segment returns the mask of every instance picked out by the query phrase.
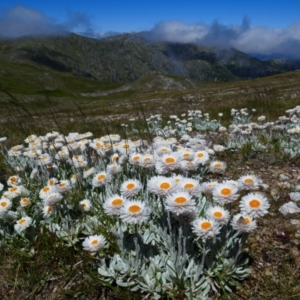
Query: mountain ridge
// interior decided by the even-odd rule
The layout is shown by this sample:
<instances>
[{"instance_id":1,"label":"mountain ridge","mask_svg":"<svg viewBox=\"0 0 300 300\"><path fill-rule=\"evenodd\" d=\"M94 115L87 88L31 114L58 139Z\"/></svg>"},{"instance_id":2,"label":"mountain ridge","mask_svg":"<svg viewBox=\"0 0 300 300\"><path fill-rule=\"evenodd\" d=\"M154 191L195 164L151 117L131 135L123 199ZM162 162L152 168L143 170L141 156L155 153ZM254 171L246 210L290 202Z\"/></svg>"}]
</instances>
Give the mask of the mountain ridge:
<instances>
[{"instance_id":1,"label":"mountain ridge","mask_svg":"<svg viewBox=\"0 0 300 300\"><path fill-rule=\"evenodd\" d=\"M0 40L0 61L4 60L22 64L28 64L40 68L70 73L76 76L109 82L117 82L124 83L133 82L149 74L173 75L195 80L224 82L268 76L300 68L300 61L291 62L280 60L262 61L235 49L219 49L211 47L206 47L195 44L188 44L146 40L143 33L133 34L124 34L98 39L78 35L73 33L65 36L49 37L23 37L13 40Z\"/></svg>"}]
</instances>

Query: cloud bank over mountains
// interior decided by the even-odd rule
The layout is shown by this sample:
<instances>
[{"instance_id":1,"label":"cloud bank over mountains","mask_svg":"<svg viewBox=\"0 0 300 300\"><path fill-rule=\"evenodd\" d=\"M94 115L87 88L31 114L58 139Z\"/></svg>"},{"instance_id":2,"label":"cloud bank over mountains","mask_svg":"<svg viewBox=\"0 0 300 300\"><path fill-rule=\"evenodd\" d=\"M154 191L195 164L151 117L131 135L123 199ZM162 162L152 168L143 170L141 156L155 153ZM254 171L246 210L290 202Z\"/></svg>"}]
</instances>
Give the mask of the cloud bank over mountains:
<instances>
[{"instance_id":1,"label":"cloud bank over mountains","mask_svg":"<svg viewBox=\"0 0 300 300\"><path fill-rule=\"evenodd\" d=\"M216 21L210 25L198 24L185 24L180 21L161 22L155 25L146 35L149 39L174 42L191 43L195 43L206 46L215 46L223 48L228 48L232 47L246 53L251 53L263 56L274 56L283 55L287 57L300 58L300 23L295 23L283 29L274 29L262 26L251 26L249 19L244 18L241 25L223 25Z\"/></svg>"},{"instance_id":2,"label":"cloud bank over mountains","mask_svg":"<svg viewBox=\"0 0 300 300\"><path fill-rule=\"evenodd\" d=\"M270 28L263 26L251 26L249 18L244 18L240 25L224 25L216 21L209 25L197 23L191 24L186 24L178 20L158 22L153 28L143 33L148 40L154 40L184 43L195 43L206 46L213 46L223 48L228 48L232 47L246 53L255 55L259 57L277 57L300 58L300 21L282 29ZM15 38L26 35L62 35L72 32L95 38L101 38L118 34L115 32L107 32L103 33L95 28L90 20L91 18L80 12L68 12L67 19L64 23L58 23L36 10L20 6L15 6L6 11L0 13L0 37L9 38Z\"/></svg>"}]
</instances>

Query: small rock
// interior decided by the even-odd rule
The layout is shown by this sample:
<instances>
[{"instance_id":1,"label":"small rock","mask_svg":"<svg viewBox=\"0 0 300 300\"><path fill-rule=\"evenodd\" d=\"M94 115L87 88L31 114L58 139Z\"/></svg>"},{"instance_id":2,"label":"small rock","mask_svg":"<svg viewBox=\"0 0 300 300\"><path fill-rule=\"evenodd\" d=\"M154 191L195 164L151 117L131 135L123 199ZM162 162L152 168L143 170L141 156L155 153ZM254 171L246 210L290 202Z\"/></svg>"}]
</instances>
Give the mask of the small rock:
<instances>
[{"instance_id":1,"label":"small rock","mask_svg":"<svg viewBox=\"0 0 300 300\"><path fill-rule=\"evenodd\" d=\"M292 219L291 218L290 223L293 225L300 225L300 220Z\"/></svg>"},{"instance_id":2,"label":"small rock","mask_svg":"<svg viewBox=\"0 0 300 300\"><path fill-rule=\"evenodd\" d=\"M265 273L266 276L272 276L272 272L268 269L266 269L264 273Z\"/></svg>"},{"instance_id":3,"label":"small rock","mask_svg":"<svg viewBox=\"0 0 300 300\"><path fill-rule=\"evenodd\" d=\"M279 176L279 180L284 181L291 179L290 178L288 175L284 174L280 174Z\"/></svg>"}]
</instances>

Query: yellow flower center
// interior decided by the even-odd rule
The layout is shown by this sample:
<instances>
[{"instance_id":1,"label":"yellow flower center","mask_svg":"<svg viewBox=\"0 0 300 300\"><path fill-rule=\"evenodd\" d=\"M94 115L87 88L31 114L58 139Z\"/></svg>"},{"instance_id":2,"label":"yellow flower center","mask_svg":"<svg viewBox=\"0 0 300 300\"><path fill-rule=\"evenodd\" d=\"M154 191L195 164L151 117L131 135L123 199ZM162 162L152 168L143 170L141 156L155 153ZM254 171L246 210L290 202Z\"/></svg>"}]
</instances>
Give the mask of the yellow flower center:
<instances>
[{"instance_id":1,"label":"yellow flower center","mask_svg":"<svg viewBox=\"0 0 300 300\"><path fill-rule=\"evenodd\" d=\"M43 192L47 193L50 189L49 187L44 187L43 190Z\"/></svg>"},{"instance_id":2,"label":"yellow flower center","mask_svg":"<svg viewBox=\"0 0 300 300\"><path fill-rule=\"evenodd\" d=\"M127 149L130 147L128 146L130 145L126 144L122 146L122 148Z\"/></svg>"},{"instance_id":3,"label":"yellow flower center","mask_svg":"<svg viewBox=\"0 0 300 300\"><path fill-rule=\"evenodd\" d=\"M133 213L137 213L140 212L141 208L139 205L132 205L128 208L129 212Z\"/></svg>"},{"instance_id":4,"label":"yellow flower center","mask_svg":"<svg viewBox=\"0 0 300 300\"><path fill-rule=\"evenodd\" d=\"M121 206L123 204L123 200L118 198L119 199L114 199L111 204L114 206Z\"/></svg>"},{"instance_id":5,"label":"yellow flower center","mask_svg":"<svg viewBox=\"0 0 300 300\"><path fill-rule=\"evenodd\" d=\"M165 159L165 162L168 163L174 163L175 161L175 159L171 157L169 157Z\"/></svg>"},{"instance_id":6,"label":"yellow flower center","mask_svg":"<svg viewBox=\"0 0 300 300\"><path fill-rule=\"evenodd\" d=\"M97 245L98 244L98 240L94 240L90 243L93 245Z\"/></svg>"},{"instance_id":7,"label":"yellow flower center","mask_svg":"<svg viewBox=\"0 0 300 300\"><path fill-rule=\"evenodd\" d=\"M168 152L168 148L161 148L161 152Z\"/></svg>"},{"instance_id":8,"label":"yellow flower center","mask_svg":"<svg viewBox=\"0 0 300 300\"><path fill-rule=\"evenodd\" d=\"M248 218L244 218L244 222L247 224L251 223L251 220Z\"/></svg>"},{"instance_id":9,"label":"yellow flower center","mask_svg":"<svg viewBox=\"0 0 300 300\"><path fill-rule=\"evenodd\" d=\"M187 202L187 199L184 197L179 197L175 198L174 202L178 204L183 204Z\"/></svg>"},{"instance_id":10,"label":"yellow flower center","mask_svg":"<svg viewBox=\"0 0 300 300\"><path fill-rule=\"evenodd\" d=\"M185 153L184 152L183 157L189 157L190 155L190 153Z\"/></svg>"},{"instance_id":11,"label":"yellow flower center","mask_svg":"<svg viewBox=\"0 0 300 300\"><path fill-rule=\"evenodd\" d=\"M18 188L16 187L12 187L10 190L10 192L14 192L18 190Z\"/></svg>"},{"instance_id":12,"label":"yellow flower center","mask_svg":"<svg viewBox=\"0 0 300 300\"><path fill-rule=\"evenodd\" d=\"M17 180L17 178L15 177L11 177L11 179L9 179L13 182L16 182Z\"/></svg>"},{"instance_id":13,"label":"yellow flower center","mask_svg":"<svg viewBox=\"0 0 300 300\"><path fill-rule=\"evenodd\" d=\"M256 208L260 207L261 203L259 200L255 199L254 199L250 201L249 204L251 208Z\"/></svg>"},{"instance_id":14,"label":"yellow flower center","mask_svg":"<svg viewBox=\"0 0 300 300\"><path fill-rule=\"evenodd\" d=\"M103 180L107 177L103 174L99 174L101 175L98 175L97 180Z\"/></svg>"},{"instance_id":15,"label":"yellow flower center","mask_svg":"<svg viewBox=\"0 0 300 300\"><path fill-rule=\"evenodd\" d=\"M60 183L59 186L61 187L63 187L67 184L65 183Z\"/></svg>"},{"instance_id":16,"label":"yellow flower center","mask_svg":"<svg viewBox=\"0 0 300 300\"><path fill-rule=\"evenodd\" d=\"M133 183L129 183L128 185L127 183L127 188L128 190L132 190L135 186L135 184Z\"/></svg>"},{"instance_id":17,"label":"yellow flower center","mask_svg":"<svg viewBox=\"0 0 300 300\"><path fill-rule=\"evenodd\" d=\"M200 229L206 230L212 227L211 223L207 221L206 221L202 223L201 223L200 227L202 228Z\"/></svg>"},{"instance_id":18,"label":"yellow flower center","mask_svg":"<svg viewBox=\"0 0 300 300\"><path fill-rule=\"evenodd\" d=\"M221 190L221 194L224 196L228 196L231 195L232 192L230 188L224 188Z\"/></svg>"},{"instance_id":19,"label":"yellow flower center","mask_svg":"<svg viewBox=\"0 0 300 300\"><path fill-rule=\"evenodd\" d=\"M22 203L24 204L28 204L30 202L28 198L24 198L23 200L22 198Z\"/></svg>"},{"instance_id":20,"label":"yellow flower center","mask_svg":"<svg viewBox=\"0 0 300 300\"><path fill-rule=\"evenodd\" d=\"M164 182L160 184L160 188L163 189L169 189L171 185L167 182Z\"/></svg>"},{"instance_id":21,"label":"yellow flower center","mask_svg":"<svg viewBox=\"0 0 300 300\"><path fill-rule=\"evenodd\" d=\"M219 218L221 218L223 215L221 212L217 211L213 213L214 217Z\"/></svg>"},{"instance_id":22,"label":"yellow flower center","mask_svg":"<svg viewBox=\"0 0 300 300\"><path fill-rule=\"evenodd\" d=\"M0 205L3 207L6 207L8 204L9 203L3 201L3 203L2 201Z\"/></svg>"},{"instance_id":23,"label":"yellow flower center","mask_svg":"<svg viewBox=\"0 0 300 300\"><path fill-rule=\"evenodd\" d=\"M214 166L216 168L221 168L222 166L222 164L220 163L215 163Z\"/></svg>"},{"instance_id":24,"label":"yellow flower center","mask_svg":"<svg viewBox=\"0 0 300 300\"><path fill-rule=\"evenodd\" d=\"M184 185L184 189L190 189L194 188L194 184L190 183L188 183Z\"/></svg>"},{"instance_id":25,"label":"yellow flower center","mask_svg":"<svg viewBox=\"0 0 300 300\"><path fill-rule=\"evenodd\" d=\"M23 218L17 222L21 225L25 223L26 221L27 220Z\"/></svg>"},{"instance_id":26,"label":"yellow flower center","mask_svg":"<svg viewBox=\"0 0 300 300\"><path fill-rule=\"evenodd\" d=\"M138 161L140 158L140 156L134 156L133 159L134 161Z\"/></svg>"},{"instance_id":27,"label":"yellow flower center","mask_svg":"<svg viewBox=\"0 0 300 300\"><path fill-rule=\"evenodd\" d=\"M243 181L246 183L250 184L254 182L255 181L251 178L247 178Z\"/></svg>"},{"instance_id":28,"label":"yellow flower center","mask_svg":"<svg viewBox=\"0 0 300 300\"><path fill-rule=\"evenodd\" d=\"M151 158L149 157L148 157L144 158L145 163L146 162L149 161L151 161Z\"/></svg>"}]
</instances>

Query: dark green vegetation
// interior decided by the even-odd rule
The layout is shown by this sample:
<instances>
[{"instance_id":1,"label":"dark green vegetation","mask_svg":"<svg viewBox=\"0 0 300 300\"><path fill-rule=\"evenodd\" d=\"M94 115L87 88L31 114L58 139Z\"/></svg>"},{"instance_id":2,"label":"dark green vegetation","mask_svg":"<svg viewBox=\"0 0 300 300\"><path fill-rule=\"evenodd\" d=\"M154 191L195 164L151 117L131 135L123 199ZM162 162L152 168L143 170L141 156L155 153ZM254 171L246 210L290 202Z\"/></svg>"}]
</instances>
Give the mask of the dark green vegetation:
<instances>
[{"instance_id":1,"label":"dark green vegetation","mask_svg":"<svg viewBox=\"0 0 300 300\"><path fill-rule=\"evenodd\" d=\"M37 38L25 37L14 40L0 40L0 47L1 51L0 64L7 62L16 68L15 63L23 65L24 69L30 66L27 70L33 72L37 68L44 71L40 79L47 77L46 73L52 70L72 74L76 76L110 82L132 82L142 77L153 73L174 75L192 79L198 79L206 81L231 81L243 78L256 78L297 69L299 65L299 61L288 62L283 60L261 61L234 49L227 49L223 50L205 47L193 44L186 44L152 41L147 40L141 32L137 34L125 34L99 40L72 34L66 36ZM10 72L4 69L0 72L2 77L10 76Z\"/></svg>"}]
</instances>

